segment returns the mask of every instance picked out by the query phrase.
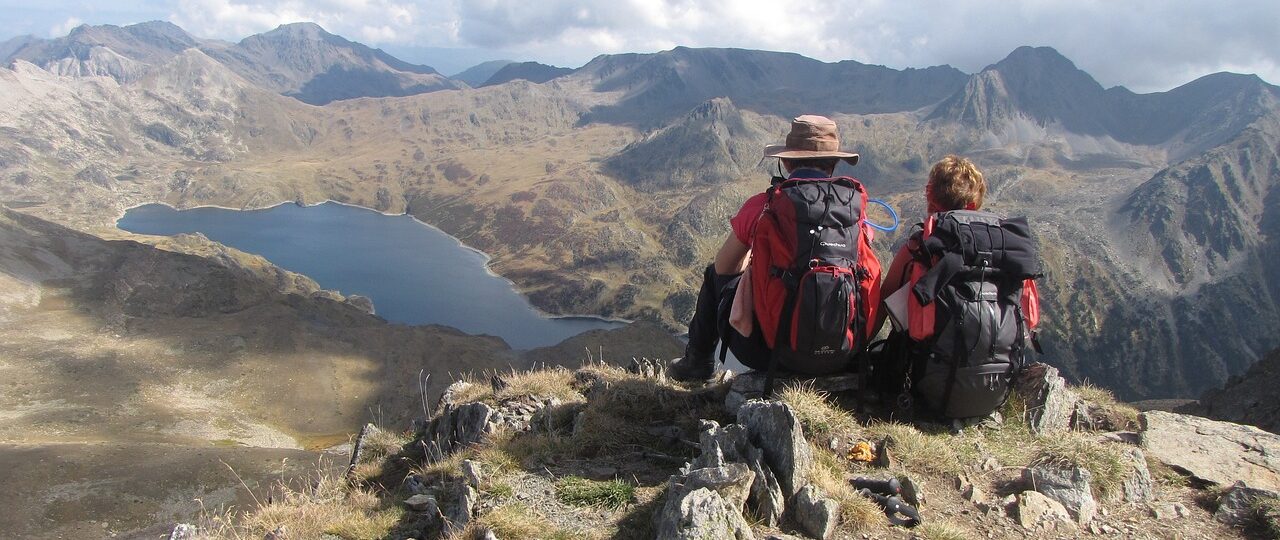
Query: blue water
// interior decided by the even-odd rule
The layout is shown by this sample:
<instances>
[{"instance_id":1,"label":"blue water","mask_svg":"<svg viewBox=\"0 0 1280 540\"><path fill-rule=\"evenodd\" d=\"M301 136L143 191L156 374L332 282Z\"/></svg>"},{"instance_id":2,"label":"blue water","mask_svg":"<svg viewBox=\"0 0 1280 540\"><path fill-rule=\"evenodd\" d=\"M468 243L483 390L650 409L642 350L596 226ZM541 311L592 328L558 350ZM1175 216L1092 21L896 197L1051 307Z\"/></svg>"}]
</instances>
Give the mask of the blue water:
<instances>
[{"instance_id":1,"label":"blue water","mask_svg":"<svg viewBox=\"0 0 1280 540\"><path fill-rule=\"evenodd\" d=\"M165 205L146 205L129 210L117 223L119 228L134 233L165 236L199 232L210 239L246 252L261 255L276 265L311 277L323 288L370 297L378 315L394 323L448 325L469 333L499 336L517 350L552 345L587 330L618 327L620 323L587 317L548 318L540 314L504 279L486 272L484 255L462 246L457 240L408 216L389 216L361 208L332 203L304 207L289 203L263 210L243 211L214 208L199 208L179 211Z\"/></svg>"}]
</instances>

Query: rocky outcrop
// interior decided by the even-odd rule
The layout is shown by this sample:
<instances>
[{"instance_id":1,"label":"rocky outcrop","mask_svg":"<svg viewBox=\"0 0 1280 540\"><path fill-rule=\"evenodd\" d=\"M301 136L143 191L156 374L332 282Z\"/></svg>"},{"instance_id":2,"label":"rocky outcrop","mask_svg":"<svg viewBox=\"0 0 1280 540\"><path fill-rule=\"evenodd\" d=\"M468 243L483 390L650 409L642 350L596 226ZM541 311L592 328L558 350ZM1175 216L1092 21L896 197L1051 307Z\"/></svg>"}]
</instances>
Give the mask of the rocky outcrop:
<instances>
[{"instance_id":1,"label":"rocky outcrop","mask_svg":"<svg viewBox=\"0 0 1280 540\"><path fill-rule=\"evenodd\" d=\"M1065 431L1071 428L1077 405L1081 400L1075 392L1066 388L1066 380L1059 375L1057 368L1041 363L1034 363L1027 367L1022 373L1015 389L1026 407L1026 418L1032 431L1041 434Z\"/></svg>"},{"instance_id":2,"label":"rocky outcrop","mask_svg":"<svg viewBox=\"0 0 1280 540\"><path fill-rule=\"evenodd\" d=\"M737 423L745 429L750 442L763 451L764 460L776 476L783 493L788 497L794 496L806 482L804 476L812 464L811 450L804 436L798 419L788 406L780 402L755 400L746 403L737 411Z\"/></svg>"},{"instance_id":3,"label":"rocky outcrop","mask_svg":"<svg viewBox=\"0 0 1280 540\"><path fill-rule=\"evenodd\" d=\"M694 468L721 467L728 463L741 463L746 465L753 474L753 478L749 488L747 507L751 513L766 524L774 526L780 521L785 505L785 497L773 471L765 464L762 451L750 442L746 430L741 425L733 424L723 427L713 421L703 420L701 425L702 429L699 436L700 454L689 466Z\"/></svg>"},{"instance_id":4,"label":"rocky outcrop","mask_svg":"<svg viewBox=\"0 0 1280 540\"><path fill-rule=\"evenodd\" d=\"M707 488L699 488L673 496L669 496L666 508L660 513L656 528L657 538L685 540L720 539L751 540L755 538L750 527L739 512L735 511L717 492Z\"/></svg>"},{"instance_id":5,"label":"rocky outcrop","mask_svg":"<svg viewBox=\"0 0 1280 540\"><path fill-rule=\"evenodd\" d=\"M1060 503L1079 524L1086 524L1094 518L1099 507L1092 494L1091 481L1092 476L1089 471L1080 467L1060 467L1045 465L1037 465L1024 469L1022 482L1032 489Z\"/></svg>"},{"instance_id":6,"label":"rocky outcrop","mask_svg":"<svg viewBox=\"0 0 1280 540\"><path fill-rule=\"evenodd\" d=\"M1280 490L1280 436L1252 427L1187 415L1150 410L1140 415L1142 446L1149 455L1201 481L1227 487L1241 480L1252 486L1270 490Z\"/></svg>"}]
</instances>

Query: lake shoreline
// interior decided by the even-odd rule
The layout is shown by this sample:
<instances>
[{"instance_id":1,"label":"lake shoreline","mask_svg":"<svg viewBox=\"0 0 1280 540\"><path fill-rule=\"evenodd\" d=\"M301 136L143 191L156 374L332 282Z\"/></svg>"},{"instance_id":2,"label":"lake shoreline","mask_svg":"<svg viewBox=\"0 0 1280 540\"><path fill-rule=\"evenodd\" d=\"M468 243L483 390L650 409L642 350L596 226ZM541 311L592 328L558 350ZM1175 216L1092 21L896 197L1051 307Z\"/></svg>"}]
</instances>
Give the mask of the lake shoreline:
<instances>
[{"instance_id":1,"label":"lake shoreline","mask_svg":"<svg viewBox=\"0 0 1280 540\"><path fill-rule=\"evenodd\" d=\"M577 321L600 322L600 324L619 325L631 324L632 320L614 318L588 314L553 314L534 304L531 298L524 293L516 283L502 275L495 273L492 268L493 257L475 247L469 246L464 242L436 226L405 212L397 214L375 210L368 207L338 201L326 200L306 205L302 205L296 201L287 201L277 202L270 206L248 207L244 209L236 209L232 207L217 205L202 205L187 207L178 207L165 202L148 202L127 207L114 221L115 229L125 234L152 235L171 235L176 233L163 233L137 232L123 228L122 223L129 212L154 204L177 214L184 211L207 209L236 212L256 212L276 210L285 205L292 205L301 209L313 209L331 203L335 206L346 207L350 209L390 218L399 218L399 216L408 216L415 224L424 227L424 233L432 233L439 234L435 242L443 242L454 248L461 248L466 252L475 253L476 257L466 264L470 265L479 262L480 267L483 267L485 275L496 280L512 294L519 297L527 309L540 320L557 321ZM320 287L335 290L346 297L352 294L369 297L369 294L351 288L351 284L342 285L329 282ZM411 317L398 316L391 320L387 320L392 324L400 324L413 326L435 324L451 326L448 322L428 321L416 321ZM225 242L225 237L223 242L210 238L212 242L217 242L244 252L248 252L265 257L266 253L250 248L233 246ZM316 275L305 269L290 270L312 279L316 279ZM469 334L484 334L495 335L494 331L474 331L462 330ZM378 307L380 302L370 298L378 312L383 312L383 308ZM404 264L396 265L396 261L391 261L395 267L404 267ZM522 349L526 348L513 345L512 349ZM383 295L383 302L387 301L387 296ZM270 261L274 264L279 265L279 261ZM460 326L466 326L465 321ZM194 228L190 232L197 232ZM410 276L413 270L409 270ZM443 240L448 237L448 241Z\"/></svg>"}]
</instances>

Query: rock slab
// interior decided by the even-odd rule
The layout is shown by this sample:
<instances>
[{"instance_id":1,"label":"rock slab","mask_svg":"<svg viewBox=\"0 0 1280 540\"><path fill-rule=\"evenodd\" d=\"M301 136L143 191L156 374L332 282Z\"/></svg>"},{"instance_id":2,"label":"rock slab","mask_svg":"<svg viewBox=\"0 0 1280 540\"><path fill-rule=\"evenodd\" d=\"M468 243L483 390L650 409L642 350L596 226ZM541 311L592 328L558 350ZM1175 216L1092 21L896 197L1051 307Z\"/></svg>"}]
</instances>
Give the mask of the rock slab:
<instances>
[{"instance_id":1,"label":"rock slab","mask_svg":"<svg viewBox=\"0 0 1280 540\"><path fill-rule=\"evenodd\" d=\"M1223 486L1230 486L1242 480L1249 486L1270 491L1280 491L1280 436L1254 427L1202 418L1196 416L1148 410L1140 415L1142 445L1149 455L1200 480Z\"/></svg>"}]
</instances>

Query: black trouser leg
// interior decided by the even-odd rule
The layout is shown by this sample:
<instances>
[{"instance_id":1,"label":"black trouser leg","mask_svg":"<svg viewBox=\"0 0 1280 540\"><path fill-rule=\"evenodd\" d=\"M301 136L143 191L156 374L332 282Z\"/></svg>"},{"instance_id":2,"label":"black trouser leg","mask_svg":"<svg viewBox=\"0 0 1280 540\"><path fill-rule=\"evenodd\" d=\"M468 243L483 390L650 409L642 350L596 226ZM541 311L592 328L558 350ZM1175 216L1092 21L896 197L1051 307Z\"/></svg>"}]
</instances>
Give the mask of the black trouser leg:
<instances>
[{"instance_id":1,"label":"black trouser leg","mask_svg":"<svg viewBox=\"0 0 1280 540\"><path fill-rule=\"evenodd\" d=\"M700 361L705 360L708 364L712 364L715 347L719 339L718 330L718 311L720 291L720 286L723 282L715 272L714 263L704 270L703 282L699 292L693 317L690 322L688 333L689 340L686 349L686 357L694 358Z\"/></svg>"}]
</instances>

